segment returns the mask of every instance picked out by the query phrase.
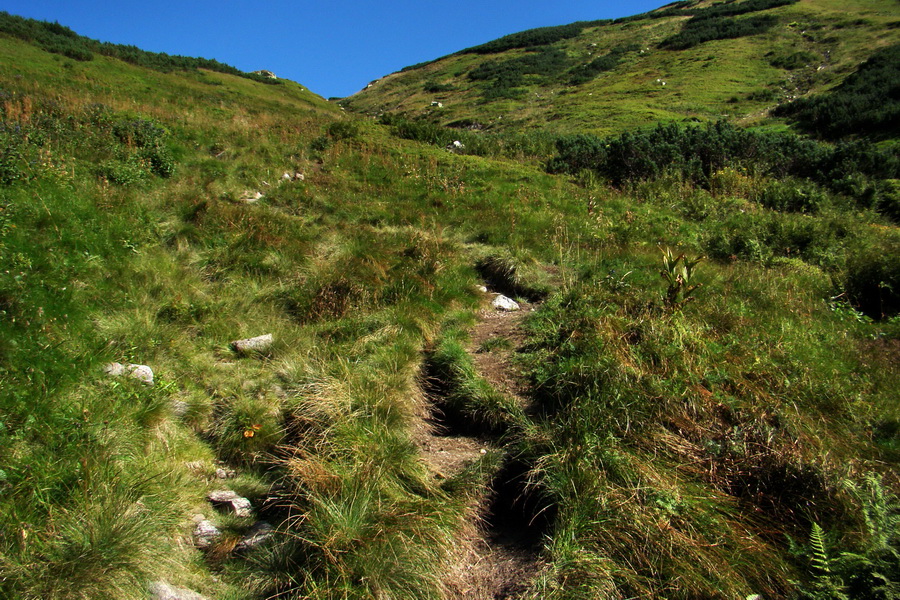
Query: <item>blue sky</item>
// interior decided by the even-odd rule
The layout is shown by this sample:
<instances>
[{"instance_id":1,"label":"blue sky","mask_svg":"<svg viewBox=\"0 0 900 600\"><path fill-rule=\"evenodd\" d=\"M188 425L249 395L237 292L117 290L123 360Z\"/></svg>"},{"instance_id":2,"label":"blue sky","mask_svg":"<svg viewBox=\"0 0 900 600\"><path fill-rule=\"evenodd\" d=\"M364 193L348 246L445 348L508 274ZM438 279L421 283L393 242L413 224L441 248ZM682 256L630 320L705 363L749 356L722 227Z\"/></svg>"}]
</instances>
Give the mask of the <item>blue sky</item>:
<instances>
[{"instance_id":1,"label":"blue sky","mask_svg":"<svg viewBox=\"0 0 900 600\"><path fill-rule=\"evenodd\" d=\"M12 14L61 23L86 36L104 41L134 45L147 50L216 59L246 71L265 69L299 82L324 97L347 96L364 87L370 81L407 66L442 56L507 34L531 28L589 20L626 16L657 8L668 0L634 0L627 2L572 0L547 1L529 0L446 0L320 1L169 0L0 0L0 9Z\"/></svg>"}]
</instances>

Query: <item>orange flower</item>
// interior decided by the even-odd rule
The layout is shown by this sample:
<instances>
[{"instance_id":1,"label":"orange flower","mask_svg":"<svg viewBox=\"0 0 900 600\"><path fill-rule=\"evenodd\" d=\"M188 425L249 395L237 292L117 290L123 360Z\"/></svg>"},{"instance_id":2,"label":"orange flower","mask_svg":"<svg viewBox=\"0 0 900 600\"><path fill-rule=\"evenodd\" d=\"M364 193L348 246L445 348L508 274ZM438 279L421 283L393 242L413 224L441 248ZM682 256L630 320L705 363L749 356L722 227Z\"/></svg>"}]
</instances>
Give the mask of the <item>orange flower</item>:
<instances>
[{"instance_id":1,"label":"orange flower","mask_svg":"<svg viewBox=\"0 0 900 600\"><path fill-rule=\"evenodd\" d=\"M252 429L247 429L243 432L243 436L246 438L252 438L255 434L254 430Z\"/></svg>"}]
</instances>

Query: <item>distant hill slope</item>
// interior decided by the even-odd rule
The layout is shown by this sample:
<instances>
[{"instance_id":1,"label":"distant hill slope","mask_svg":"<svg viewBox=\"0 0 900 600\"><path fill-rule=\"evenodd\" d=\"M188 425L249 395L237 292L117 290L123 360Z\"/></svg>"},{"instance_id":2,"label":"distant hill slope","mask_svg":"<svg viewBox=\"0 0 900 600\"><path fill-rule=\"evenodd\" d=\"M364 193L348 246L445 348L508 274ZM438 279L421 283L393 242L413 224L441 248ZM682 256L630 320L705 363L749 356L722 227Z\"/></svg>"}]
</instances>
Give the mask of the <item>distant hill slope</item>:
<instances>
[{"instance_id":1,"label":"distant hill slope","mask_svg":"<svg viewBox=\"0 0 900 600\"><path fill-rule=\"evenodd\" d=\"M521 32L386 76L342 102L346 107L369 114L391 113L438 124L479 129L548 128L560 132L583 131L611 133L660 121L726 119L749 123L762 123L776 105L835 87L878 50L900 43L900 3L877 0L750 0L715 3L704 1L674 3L648 13L614 21L593 21Z\"/></svg>"}]
</instances>

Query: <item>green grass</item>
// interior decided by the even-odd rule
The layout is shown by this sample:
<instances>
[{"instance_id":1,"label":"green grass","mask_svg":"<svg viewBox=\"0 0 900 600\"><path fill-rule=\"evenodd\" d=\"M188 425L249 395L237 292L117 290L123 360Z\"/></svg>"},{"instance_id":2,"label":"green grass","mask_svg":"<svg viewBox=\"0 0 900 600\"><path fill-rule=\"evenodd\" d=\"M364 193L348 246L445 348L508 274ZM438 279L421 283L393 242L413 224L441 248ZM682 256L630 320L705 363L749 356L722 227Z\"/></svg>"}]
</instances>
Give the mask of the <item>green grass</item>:
<instances>
[{"instance_id":1,"label":"green grass","mask_svg":"<svg viewBox=\"0 0 900 600\"><path fill-rule=\"evenodd\" d=\"M868 472L885 471L883 497L897 487L889 475L897 460L897 320L861 314L862 301L892 282L897 226L838 190L816 198L815 210L789 212L777 187L799 185L724 167L701 186L670 173L614 188L587 172L555 177L538 164L546 137L497 137L467 156L397 136L397 127L349 117L294 83L272 86L221 73L158 73L102 57L81 64L0 37L0 125L5 144L0 162L0 388L0 595L18 598L145 598L147 582L161 578L215 598L440 598L454 547L500 458L492 455L445 481L428 472L413 438L423 407L422 373L432 375L451 409L505 435L501 443L526 466L553 516L542 551L549 563L531 589L534 598L788 596L815 579L788 540L805 540L814 521L839 548L862 552L874 544L866 501L848 490ZM490 386L465 348L485 279L503 292L545 304L530 317L522 361L533 387L529 414ZM244 554L230 551L254 520L219 515L205 502L219 460L240 474L224 483L248 497L277 530L270 544ZM696 267L694 302L667 307L659 247L710 256ZM191 546L192 516L199 512L215 520L227 537L206 554ZM150 364L157 385L104 376L108 361ZM270 333L276 341L266 352L238 356L230 341ZM611 25L611 46L649 24ZM682 108L643 110L647 118L668 118ZM659 19L652 35L662 39L675 25ZM280 183L281 173L300 171L305 180ZM253 204L240 199L257 189L265 196ZM546 117L536 107L519 122ZM631 112L609 127L635 122Z\"/></svg>"}]
</instances>

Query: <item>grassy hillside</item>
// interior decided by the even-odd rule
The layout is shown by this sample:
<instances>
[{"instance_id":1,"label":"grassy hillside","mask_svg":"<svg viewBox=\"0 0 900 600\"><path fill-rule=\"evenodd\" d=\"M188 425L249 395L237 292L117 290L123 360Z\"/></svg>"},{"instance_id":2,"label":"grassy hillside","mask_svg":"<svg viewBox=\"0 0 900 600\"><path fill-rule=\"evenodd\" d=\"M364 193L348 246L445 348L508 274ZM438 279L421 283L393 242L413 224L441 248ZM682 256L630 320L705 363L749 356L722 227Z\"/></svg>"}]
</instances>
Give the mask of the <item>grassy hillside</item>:
<instances>
[{"instance_id":1,"label":"grassy hillside","mask_svg":"<svg viewBox=\"0 0 900 600\"><path fill-rule=\"evenodd\" d=\"M425 123L384 124L347 114L293 82L271 85L229 73L196 69L161 72L100 54L81 62L16 38L0 37L0 597L30 599L146 599L151 582L164 581L217 599L308 598L747 598L890 598L900 583L897 464L900 448L900 273L897 151L865 142L836 147L782 133L749 133L725 124L631 132L607 140L585 135L558 139L529 132L465 138L469 155L446 150L448 131ZM673 17L578 28L578 36L659 26L658 39L677 33ZM250 517L213 508L206 494L225 487L251 501ZM513 320L488 308L494 291L514 296L529 309ZM109 362L151 366L155 384L104 372ZM271 333L271 346L242 352L230 342ZM200 514L221 532L207 546L197 539ZM274 527L264 544L245 547L260 519ZM481 59L473 51L422 68ZM772 10L802 10L804 2Z\"/></svg>"},{"instance_id":2,"label":"grassy hillside","mask_svg":"<svg viewBox=\"0 0 900 600\"><path fill-rule=\"evenodd\" d=\"M386 76L341 102L350 109L373 115L390 114L463 128L502 130L539 129L558 132L591 132L603 135L664 121L731 119L746 124L766 124L768 112L779 103L832 88L875 51L900 42L897 26L900 12L894 3L876 0L779 2L768 1L735 3L679 2L640 16L614 21L584 23L517 34ZM714 39L718 36L738 36L727 39Z\"/></svg>"}]
</instances>

